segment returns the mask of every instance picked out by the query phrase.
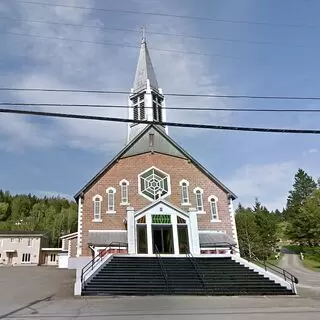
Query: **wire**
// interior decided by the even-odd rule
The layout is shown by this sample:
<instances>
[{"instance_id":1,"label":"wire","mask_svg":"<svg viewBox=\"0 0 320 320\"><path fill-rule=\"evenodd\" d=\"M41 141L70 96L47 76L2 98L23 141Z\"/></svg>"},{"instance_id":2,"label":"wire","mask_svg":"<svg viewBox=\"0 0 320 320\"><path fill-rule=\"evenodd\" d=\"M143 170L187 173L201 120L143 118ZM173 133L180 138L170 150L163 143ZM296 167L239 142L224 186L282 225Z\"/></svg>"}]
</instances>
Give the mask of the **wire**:
<instances>
[{"instance_id":1,"label":"wire","mask_svg":"<svg viewBox=\"0 0 320 320\"><path fill-rule=\"evenodd\" d=\"M305 96L307 97L299 96L275 96L253 95L238 95L232 94L234 95L210 94L194 94L176 93L172 93L168 92L170 93L165 93L165 96L181 97L214 98L242 99L251 99L274 100L320 100L320 96ZM93 90L71 89L61 89L39 88L28 88L4 87L0 87L0 91L18 91L41 92L51 92L74 93L78 93L101 94L116 94L131 95L132 93L128 91L104 90Z\"/></svg>"},{"instance_id":2,"label":"wire","mask_svg":"<svg viewBox=\"0 0 320 320\"><path fill-rule=\"evenodd\" d=\"M252 108L218 108L196 107L165 107L165 111L166 110L203 111L217 111L248 112L287 112L292 113L296 112L301 113L316 113L320 112L320 109L268 109L262 108L264 109ZM1 102L0 106L25 106L36 107L40 106L47 107L72 107L103 108L107 108L124 109L133 108L133 106L119 105L92 104L72 104L50 103L21 103L17 102L13 103L9 102ZM153 107L149 107L145 106L144 109L153 109Z\"/></svg>"},{"instance_id":3,"label":"wire","mask_svg":"<svg viewBox=\"0 0 320 320\"><path fill-rule=\"evenodd\" d=\"M206 40L210 40L226 42L237 43L241 43L263 45L277 45L289 47L316 47L313 45L300 44L286 43L280 43L265 41L247 40L226 38L222 37L204 36L189 35L161 32L150 31L148 30L147 34L156 35L178 37L195 39ZM93 29L105 31L123 31L127 32L140 33L141 31L134 29L125 28L109 27L103 27L99 26L68 23L51 21L37 20L26 19L11 17L0 17L0 19L10 20L22 22L27 23L36 23L52 25L65 26L78 27L88 29Z\"/></svg>"},{"instance_id":4,"label":"wire","mask_svg":"<svg viewBox=\"0 0 320 320\"><path fill-rule=\"evenodd\" d=\"M54 7L60 7L77 9L103 12L110 13L128 14L147 15L165 17L196 20L203 21L211 21L227 23L238 24L262 25L278 27L303 28L318 28L318 26L312 25L286 24L280 23L274 23L258 21L238 20L217 18L215 17L203 17L186 15L182 15L163 13L153 12L139 11L127 10L113 9L99 8L79 6L62 4L54 4L45 2L41 2L21 0L16 0L16 2L28 4L47 6Z\"/></svg>"},{"instance_id":5,"label":"wire","mask_svg":"<svg viewBox=\"0 0 320 320\"><path fill-rule=\"evenodd\" d=\"M5 30L7 31L1 31L0 33L3 34L11 34L16 36L20 36L36 38L48 40L56 40L76 42L82 43L95 44L107 46L114 46L132 48L136 48L140 49L140 46L134 45L130 45L117 43L107 42L101 42L86 40L67 38L48 36L38 35L26 33L22 33L10 31ZM166 52L180 54L185 54L205 56L212 56L221 58L232 59L241 59L241 57L233 56L223 55L212 53L206 53L186 51L168 49L149 47L147 48L154 51Z\"/></svg>"},{"instance_id":6,"label":"wire","mask_svg":"<svg viewBox=\"0 0 320 320\"><path fill-rule=\"evenodd\" d=\"M110 117L92 116L75 114L55 113L21 110L6 109L0 108L0 113L17 114L50 117L77 119L92 120L114 122L129 123L150 124L175 127L192 128L206 129L217 130L240 131L260 132L277 133L287 133L294 134L292 133L307 134L320 134L320 130L312 129L296 129L274 128L266 128L246 127L224 126L205 124L178 123L174 122L164 122L141 120L135 120L119 118Z\"/></svg>"}]
</instances>

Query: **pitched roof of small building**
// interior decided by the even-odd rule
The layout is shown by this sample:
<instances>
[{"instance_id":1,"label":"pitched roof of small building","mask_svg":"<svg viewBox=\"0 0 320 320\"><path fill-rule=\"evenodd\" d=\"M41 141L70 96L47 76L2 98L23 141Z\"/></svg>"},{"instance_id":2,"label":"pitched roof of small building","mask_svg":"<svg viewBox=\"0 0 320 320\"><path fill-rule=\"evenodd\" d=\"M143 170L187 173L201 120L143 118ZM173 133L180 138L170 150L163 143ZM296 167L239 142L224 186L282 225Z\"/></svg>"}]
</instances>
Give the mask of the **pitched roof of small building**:
<instances>
[{"instance_id":1,"label":"pitched roof of small building","mask_svg":"<svg viewBox=\"0 0 320 320\"><path fill-rule=\"evenodd\" d=\"M1 230L0 230L0 236L20 236L18 237L31 236L48 237L48 236L47 232L35 231L14 230L13 231Z\"/></svg>"},{"instance_id":2,"label":"pitched roof of small building","mask_svg":"<svg viewBox=\"0 0 320 320\"><path fill-rule=\"evenodd\" d=\"M117 160L131 156L152 152L164 154L187 159L192 163L210 179L224 190L232 199L236 199L238 197L218 179L214 176L179 145L156 125L150 124L142 131L130 142L103 168L74 196L76 200L85 192L104 174L114 165L116 164ZM148 133L153 133L155 142L153 146L150 146L149 137Z\"/></svg>"}]
</instances>

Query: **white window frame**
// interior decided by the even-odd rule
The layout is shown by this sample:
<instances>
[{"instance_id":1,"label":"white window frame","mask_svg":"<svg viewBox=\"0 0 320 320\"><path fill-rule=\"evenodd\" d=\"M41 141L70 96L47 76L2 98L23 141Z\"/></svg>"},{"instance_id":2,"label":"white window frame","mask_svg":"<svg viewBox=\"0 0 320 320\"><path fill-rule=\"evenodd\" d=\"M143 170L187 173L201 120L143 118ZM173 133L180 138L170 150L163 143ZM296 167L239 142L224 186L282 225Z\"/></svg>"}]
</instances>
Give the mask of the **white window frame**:
<instances>
[{"instance_id":1,"label":"white window frame","mask_svg":"<svg viewBox=\"0 0 320 320\"><path fill-rule=\"evenodd\" d=\"M211 218L211 222L221 222L220 218L219 220L218 203L218 198L216 196L212 195L208 197L208 201L210 206ZM214 218L214 215L216 215L216 218ZM213 201L214 203L214 208L213 205Z\"/></svg>"},{"instance_id":2,"label":"white window frame","mask_svg":"<svg viewBox=\"0 0 320 320\"><path fill-rule=\"evenodd\" d=\"M120 205L129 205L129 182L126 180L124 179L119 182L120 189L121 199ZM126 197L125 198L124 193L126 193Z\"/></svg>"},{"instance_id":3,"label":"white window frame","mask_svg":"<svg viewBox=\"0 0 320 320\"><path fill-rule=\"evenodd\" d=\"M116 213L115 206L115 201L116 189L112 187L110 187L106 189L107 197L107 209L106 213L110 214L114 214ZM113 197L112 202L113 202L111 206L110 201L111 203L110 198L111 194Z\"/></svg>"},{"instance_id":4,"label":"white window frame","mask_svg":"<svg viewBox=\"0 0 320 320\"><path fill-rule=\"evenodd\" d=\"M167 179L168 189L167 193L164 195L160 197L162 198L160 199L164 199L171 195L171 177L169 174L154 166L152 166L142 172L138 174L138 193L149 201L153 202L159 200L160 198L159 198L157 199L152 199L150 198L141 191L141 176L150 170L153 169L160 172L161 173L166 176Z\"/></svg>"},{"instance_id":5,"label":"white window frame","mask_svg":"<svg viewBox=\"0 0 320 320\"><path fill-rule=\"evenodd\" d=\"M93 204L93 222L102 222L101 215L102 210L102 205L103 197L97 194L92 198ZM98 202L99 204L99 211L97 215L96 211L96 206ZM98 199L99 199L99 201L95 200Z\"/></svg>"},{"instance_id":6,"label":"white window frame","mask_svg":"<svg viewBox=\"0 0 320 320\"><path fill-rule=\"evenodd\" d=\"M203 193L203 189L202 189L198 187L194 189L193 190L194 195L195 193L195 197L196 207L197 213L202 214L206 213L205 212L204 208ZM198 205L198 194L200 194L201 206Z\"/></svg>"},{"instance_id":7,"label":"white window frame","mask_svg":"<svg viewBox=\"0 0 320 320\"><path fill-rule=\"evenodd\" d=\"M190 201L189 192L189 185L190 185L188 181L183 179L179 183L180 188L181 186L181 205L184 206L189 206L191 205ZM184 197L184 187L186 188L185 190L187 195L188 196ZM186 200L188 201L183 201Z\"/></svg>"}]
</instances>

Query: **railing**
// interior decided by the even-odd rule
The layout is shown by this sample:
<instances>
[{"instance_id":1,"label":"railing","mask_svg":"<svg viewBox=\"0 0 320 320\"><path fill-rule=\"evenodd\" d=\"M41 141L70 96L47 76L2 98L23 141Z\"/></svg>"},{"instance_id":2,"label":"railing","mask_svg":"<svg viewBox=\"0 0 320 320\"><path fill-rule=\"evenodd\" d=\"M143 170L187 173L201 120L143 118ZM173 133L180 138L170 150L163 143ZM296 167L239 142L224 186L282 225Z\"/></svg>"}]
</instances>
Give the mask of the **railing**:
<instances>
[{"instance_id":1,"label":"railing","mask_svg":"<svg viewBox=\"0 0 320 320\"><path fill-rule=\"evenodd\" d=\"M90 271L92 271L99 261L101 263L104 257L108 252L107 251L111 249L118 248L119 252L122 248L128 248L128 244L127 243L117 242L112 242L109 244L103 249L89 262L82 268L81 273L81 282L82 286L84 286L86 278L86 277Z\"/></svg>"},{"instance_id":2,"label":"railing","mask_svg":"<svg viewBox=\"0 0 320 320\"><path fill-rule=\"evenodd\" d=\"M283 277L284 280L290 283L292 292L295 293L295 284L298 284L299 282L298 278L286 270L269 262L265 260L263 260L263 261L254 256L251 260L252 261L263 266L266 272L270 270L274 272Z\"/></svg>"},{"instance_id":3,"label":"railing","mask_svg":"<svg viewBox=\"0 0 320 320\"><path fill-rule=\"evenodd\" d=\"M154 247L155 253L159 263L161 270L162 275L165 281L167 290L167 293L169 293L171 292L171 288L169 284L167 272L166 272L164 264L161 256L157 246L155 244Z\"/></svg>"},{"instance_id":4,"label":"railing","mask_svg":"<svg viewBox=\"0 0 320 320\"><path fill-rule=\"evenodd\" d=\"M212 243L202 243L201 251L202 250L206 250L206 248L213 248L217 249L222 248L226 248L228 247L231 253L232 254L239 253L235 244L227 242L216 242Z\"/></svg>"},{"instance_id":5,"label":"railing","mask_svg":"<svg viewBox=\"0 0 320 320\"><path fill-rule=\"evenodd\" d=\"M190 250L188 246L186 246L187 251L186 255L189 260L190 260L192 264L194 269L195 269L197 275L200 280L204 290L205 290L206 293L208 293L208 289L206 283L205 278L196 260Z\"/></svg>"}]
</instances>

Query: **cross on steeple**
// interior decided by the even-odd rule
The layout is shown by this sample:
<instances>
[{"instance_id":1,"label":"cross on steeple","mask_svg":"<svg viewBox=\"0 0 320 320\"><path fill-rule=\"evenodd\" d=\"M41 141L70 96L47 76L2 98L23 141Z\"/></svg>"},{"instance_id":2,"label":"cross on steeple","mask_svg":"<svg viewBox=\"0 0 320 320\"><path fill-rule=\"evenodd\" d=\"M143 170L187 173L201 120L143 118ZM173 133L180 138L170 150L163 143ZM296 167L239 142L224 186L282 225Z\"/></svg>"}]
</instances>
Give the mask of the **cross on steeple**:
<instances>
[{"instance_id":1,"label":"cross on steeple","mask_svg":"<svg viewBox=\"0 0 320 320\"><path fill-rule=\"evenodd\" d=\"M146 31L144 26L141 26L140 30L141 29L142 36L142 40L145 40L146 36Z\"/></svg>"}]
</instances>

